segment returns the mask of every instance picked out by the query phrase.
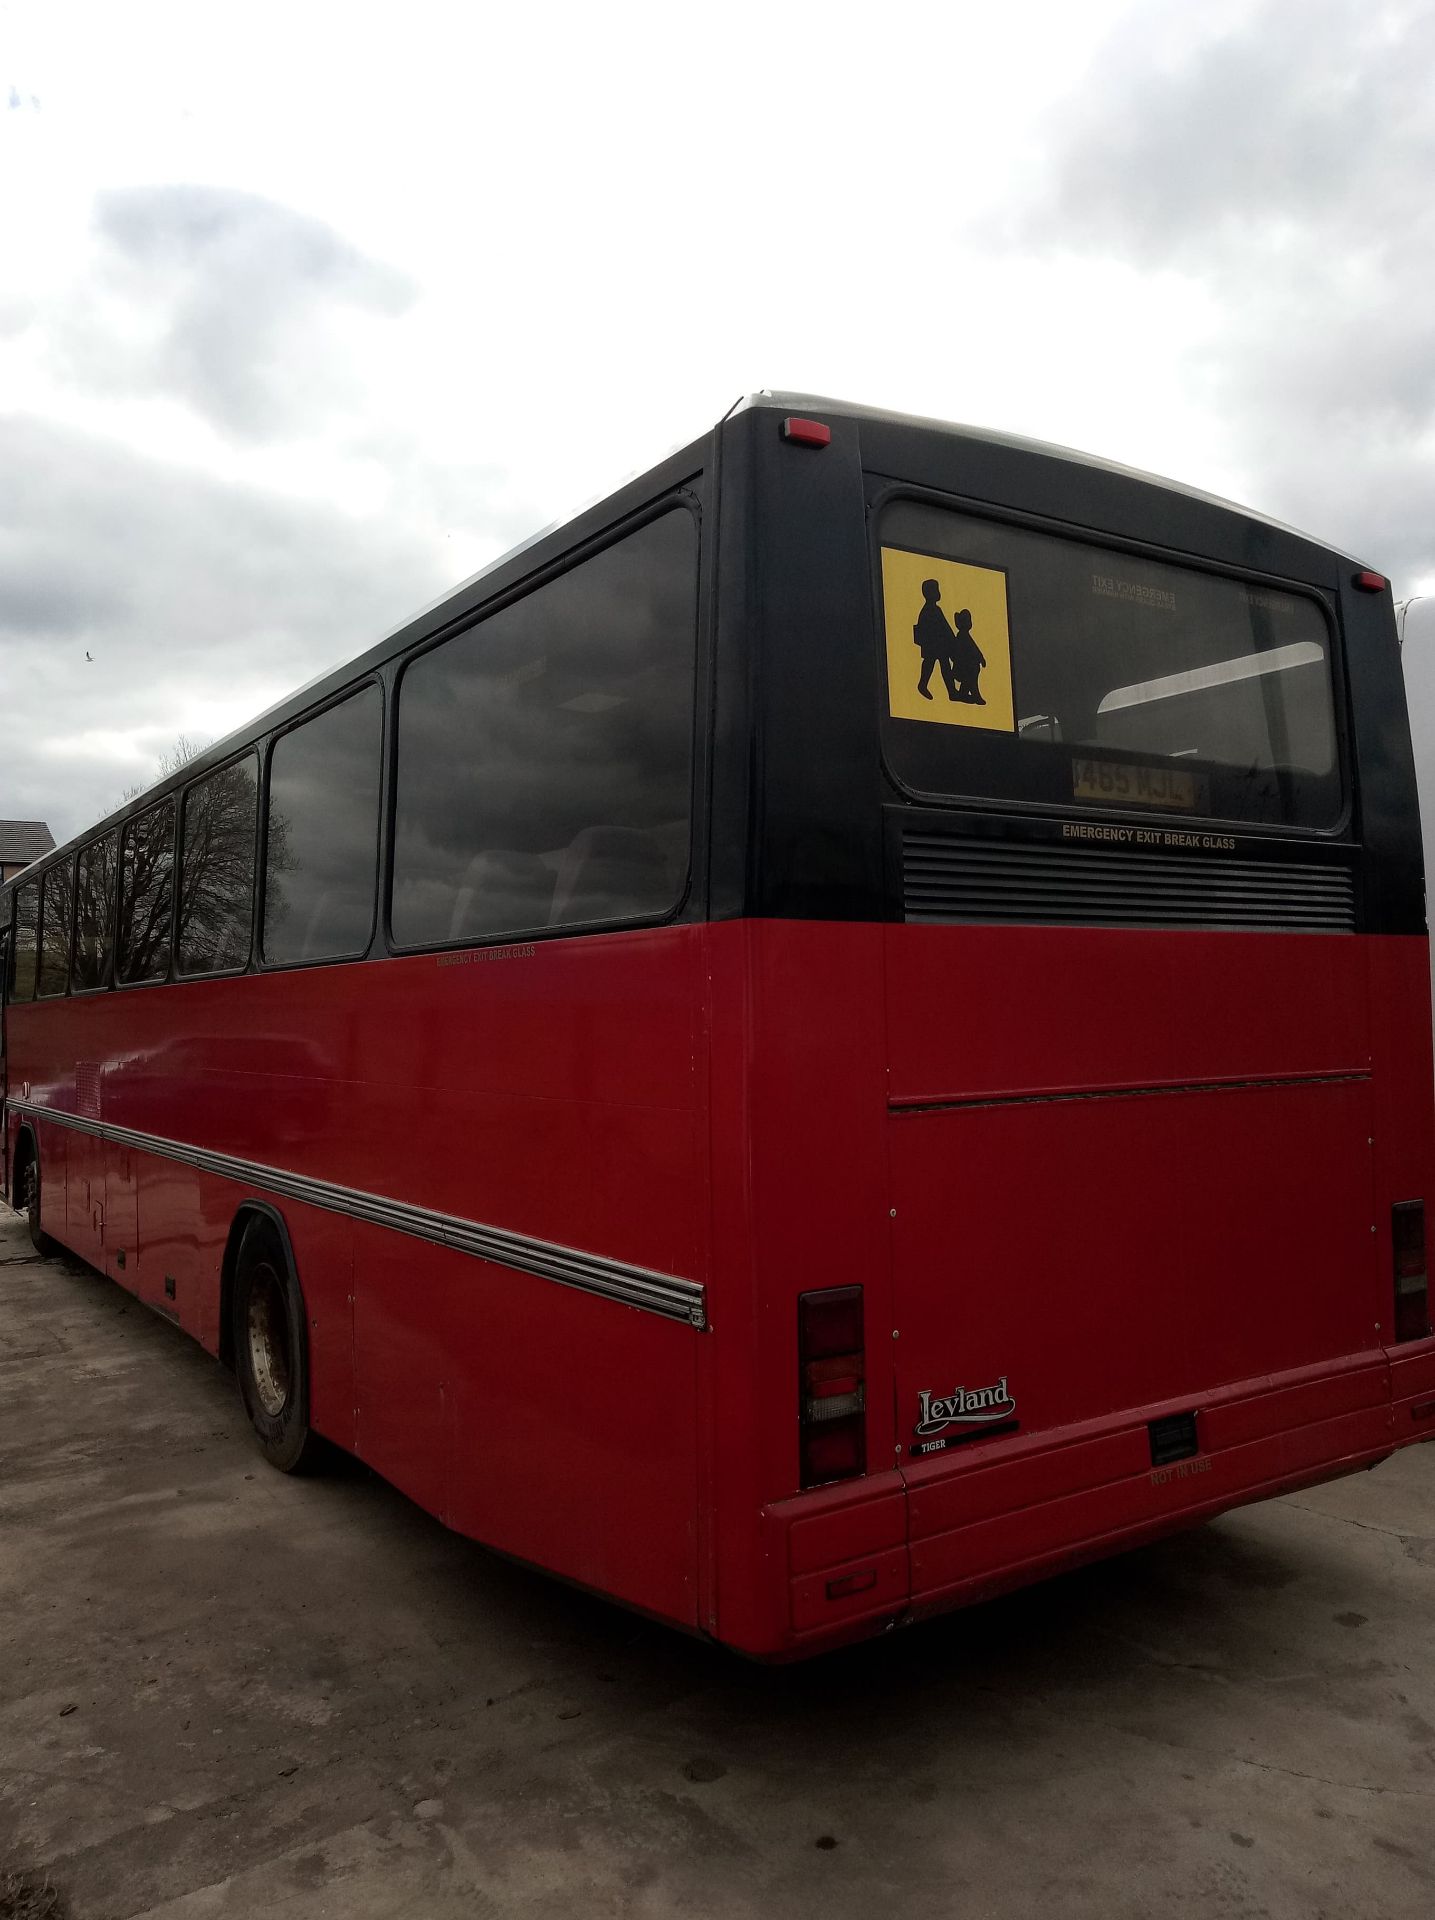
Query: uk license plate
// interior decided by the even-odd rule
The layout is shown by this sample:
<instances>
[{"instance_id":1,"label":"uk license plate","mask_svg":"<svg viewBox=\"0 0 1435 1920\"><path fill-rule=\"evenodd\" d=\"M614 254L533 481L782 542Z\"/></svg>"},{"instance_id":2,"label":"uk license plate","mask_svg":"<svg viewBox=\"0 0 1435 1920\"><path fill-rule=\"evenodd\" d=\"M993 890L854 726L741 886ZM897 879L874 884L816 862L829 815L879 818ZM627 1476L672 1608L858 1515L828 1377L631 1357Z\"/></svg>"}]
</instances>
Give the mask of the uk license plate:
<instances>
[{"instance_id":1,"label":"uk license plate","mask_svg":"<svg viewBox=\"0 0 1435 1920\"><path fill-rule=\"evenodd\" d=\"M1195 810L1199 799L1197 778L1192 772L1167 766L1152 767L1116 762L1078 758L1073 761L1073 791L1075 800L1187 810Z\"/></svg>"}]
</instances>

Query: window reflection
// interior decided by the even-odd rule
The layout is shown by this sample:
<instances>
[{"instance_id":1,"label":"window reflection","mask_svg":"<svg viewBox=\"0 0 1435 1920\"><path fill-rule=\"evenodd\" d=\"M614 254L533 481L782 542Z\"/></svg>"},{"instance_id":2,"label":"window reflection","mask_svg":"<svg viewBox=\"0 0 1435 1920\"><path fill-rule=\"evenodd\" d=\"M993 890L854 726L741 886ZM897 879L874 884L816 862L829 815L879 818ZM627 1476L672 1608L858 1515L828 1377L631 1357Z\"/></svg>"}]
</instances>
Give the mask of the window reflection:
<instances>
[{"instance_id":1,"label":"window reflection","mask_svg":"<svg viewBox=\"0 0 1435 1920\"><path fill-rule=\"evenodd\" d=\"M112 963L116 897L117 833L111 832L80 849L76 901L76 930L71 989L78 992L108 985Z\"/></svg>"},{"instance_id":2,"label":"window reflection","mask_svg":"<svg viewBox=\"0 0 1435 1920\"><path fill-rule=\"evenodd\" d=\"M13 940L11 1001L16 1003L27 1002L33 998L37 971L39 915L39 888L37 883L31 883L17 889L15 896Z\"/></svg>"},{"instance_id":3,"label":"window reflection","mask_svg":"<svg viewBox=\"0 0 1435 1920\"><path fill-rule=\"evenodd\" d=\"M184 796L178 931L179 971L188 974L233 970L246 966L250 958L258 797L258 757L250 755L197 783Z\"/></svg>"},{"instance_id":4,"label":"window reflection","mask_svg":"<svg viewBox=\"0 0 1435 1920\"><path fill-rule=\"evenodd\" d=\"M697 528L687 510L673 510L411 663L400 686L398 782L392 915L396 943L417 946L530 930L663 914L681 898L688 862L696 620Z\"/></svg>"},{"instance_id":5,"label":"window reflection","mask_svg":"<svg viewBox=\"0 0 1435 1920\"><path fill-rule=\"evenodd\" d=\"M74 892L72 861L67 861L47 869L43 879L42 925L37 994L41 998L62 995L67 991L70 963L70 934Z\"/></svg>"},{"instance_id":6,"label":"window reflection","mask_svg":"<svg viewBox=\"0 0 1435 1920\"><path fill-rule=\"evenodd\" d=\"M367 948L372 932L376 878L382 706L379 688L370 686L278 739L270 759L262 949L267 962L278 963L357 956Z\"/></svg>"},{"instance_id":7,"label":"window reflection","mask_svg":"<svg viewBox=\"0 0 1435 1920\"><path fill-rule=\"evenodd\" d=\"M889 715L885 724L887 757L895 772L920 791L1068 805L1073 801L1142 806L1255 822L1326 827L1339 817L1342 801L1328 626L1318 604L1307 595L911 501L898 501L882 517L880 540L908 554L1002 574L1007 597L1014 726L980 731L941 695L919 721Z\"/></svg>"},{"instance_id":8,"label":"window reflection","mask_svg":"<svg viewBox=\"0 0 1435 1920\"><path fill-rule=\"evenodd\" d=\"M117 978L122 985L161 979L168 973L171 945L172 884L175 809L173 800L167 800L131 821L125 830L121 863Z\"/></svg>"}]
</instances>

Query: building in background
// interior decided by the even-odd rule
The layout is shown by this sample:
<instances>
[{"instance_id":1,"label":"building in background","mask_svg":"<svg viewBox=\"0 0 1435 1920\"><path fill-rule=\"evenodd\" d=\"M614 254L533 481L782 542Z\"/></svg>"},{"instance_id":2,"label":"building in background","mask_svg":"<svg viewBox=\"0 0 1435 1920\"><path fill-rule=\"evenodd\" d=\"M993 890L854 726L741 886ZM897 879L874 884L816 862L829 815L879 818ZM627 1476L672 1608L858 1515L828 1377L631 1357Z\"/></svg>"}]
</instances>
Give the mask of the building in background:
<instances>
[{"instance_id":1,"label":"building in background","mask_svg":"<svg viewBox=\"0 0 1435 1920\"><path fill-rule=\"evenodd\" d=\"M40 821L0 820L0 882L6 881L54 847L56 843L46 823Z\"/></svg>"}]
</instances>

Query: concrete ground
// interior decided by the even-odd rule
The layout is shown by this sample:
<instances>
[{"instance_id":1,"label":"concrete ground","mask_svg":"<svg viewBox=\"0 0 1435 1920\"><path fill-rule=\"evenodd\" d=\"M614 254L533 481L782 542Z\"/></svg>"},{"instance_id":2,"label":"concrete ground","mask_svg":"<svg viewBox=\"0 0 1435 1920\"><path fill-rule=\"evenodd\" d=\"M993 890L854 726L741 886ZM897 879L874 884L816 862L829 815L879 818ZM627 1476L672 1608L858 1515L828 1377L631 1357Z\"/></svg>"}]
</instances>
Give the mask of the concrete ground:
<instances>
[{"instance_id":1,"label":"concrete ground","mask_svg":"<svg viewBox=\"0 0 1435 1920\"><path fill-rule=\"evenodd\" d=\"M1228 1517L1206 1529L976 1610L793 1670L756 1669L506 1563L449 1534L356 1465L314 1482L281 1478L257 1458L229 1376L173 1328L79 1266L33 1259L21 1222L0 1210L0 1920L32 1915L450 1920L459 1916L968 1917L1412 1920L1435 1912L1435 1445L1351 1480Z\"/></svg>"}]
</instances>

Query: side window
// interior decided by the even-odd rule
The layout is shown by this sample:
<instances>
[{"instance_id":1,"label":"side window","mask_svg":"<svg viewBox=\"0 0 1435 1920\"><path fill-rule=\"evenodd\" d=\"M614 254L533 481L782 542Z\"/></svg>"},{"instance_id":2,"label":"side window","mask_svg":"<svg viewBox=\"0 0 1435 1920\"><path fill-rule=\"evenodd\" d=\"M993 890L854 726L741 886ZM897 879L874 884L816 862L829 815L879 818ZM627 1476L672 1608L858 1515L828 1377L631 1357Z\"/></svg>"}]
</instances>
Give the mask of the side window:
<instances>
[{"instance_id":1,"label":"side window","mask_svg":"<svg viewBox=\"0 0 1435 1920\"><path fill-rule=\"evenodd\" d=\"M33 882L17 889L14 898L14 911L11 1003L26 1003L33 998L37 971L39 915L39 882Z\"/></svg>"},{"instance_id":2,"label":"side window","mask_svg":"<svg viewBox=\"0 0 1435 1920\"><path fill-rule=\"evenodd\" d=\"M697 599L698 526L687 509L674 509L409 663L400 684L392 927L396 944L412 947L553 927L662 916L681 900L688 868Z\"/></svg>"},{"instance_id":3,"label":"side window","mask_svg":"<svg viewBox=\"0 0 1435 1920\"><path fill-rule=\"evenodd\" d=\"M375 899L382 736L382 698L378 686L370 686L281 736L270 753L262 937L264 960L275 964L359 956L372 936Z\"/></svg>"},{"instance_id":4,"label":"side window","mask_svg":"<svg viewBox=\"0 0 1435 1920\"><path fill-rule=\"evenodd\" d=\"M252 754L195 784L184 794L178 916L178 971L184 975L236 970L245 967L250 959L258 796L258 760Z\"/></svg>"},{"instance_id":5,"label":"side window","mask_svg":"<svg viewBox=\"0 0 1435 1920\"><path fill-rule=\"evenodd\" d=\"M62 996L67 991L70 967L70 945L74 898L73 860L48 868L43 878L43 892L37 998Z\"/></svg>"},{"instance_id":6,"label":"side window","mask_svg":"<svg viewBox=\"0 0 1435 1920\"><path fill-rule=\"evenodd\" d=\"M117 835L114 831L80 849L76 893L76 930L71 985L74 993L106 986L111 978L116 900Z\"/></svg>"},{"instance_id":7,"label":"side window","mask_svg":"<svg viewBox=\"0 0 1435 1920\"><path fill-rule=\"evenodd\" d=\"M124 831L120 868L119 935L117 945L117 979L121 985L163 979L168 972L171 943L172 883L175 808L173 800L166 800L131 821Z\"/></svg>"}]
</instances>

